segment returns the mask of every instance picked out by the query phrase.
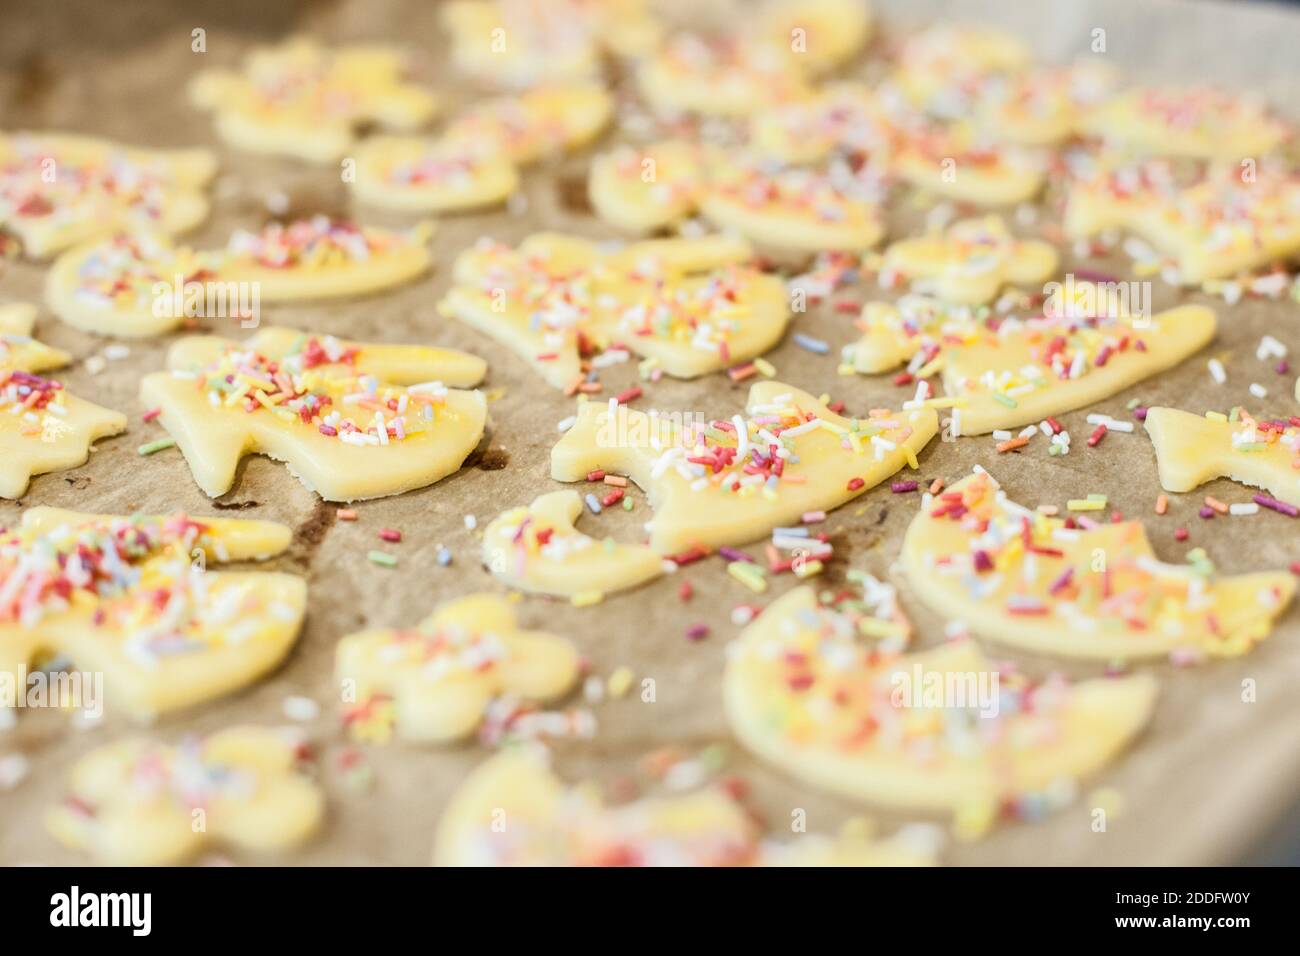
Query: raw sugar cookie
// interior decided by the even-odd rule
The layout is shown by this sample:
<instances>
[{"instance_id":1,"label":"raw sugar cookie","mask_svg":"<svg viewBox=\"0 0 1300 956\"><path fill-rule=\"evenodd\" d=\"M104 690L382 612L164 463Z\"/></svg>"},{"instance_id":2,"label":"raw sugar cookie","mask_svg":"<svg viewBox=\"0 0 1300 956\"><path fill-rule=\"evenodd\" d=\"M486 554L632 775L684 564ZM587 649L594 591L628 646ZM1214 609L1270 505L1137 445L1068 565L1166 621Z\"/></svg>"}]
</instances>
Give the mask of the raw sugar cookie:
<instances>
[{"instance_id":1,"label":"raw sugar cookie","mask_svg":"<svg viewBox=\"0 0 1300 956\"><path fill-rule=\"evenodd\" d=\"M0 498L17 499L25 493L32 476L79 466L87 461L93 442L126 431L126 416L68 394L60 381L37 374L66 365L71 358L67 353L40 343L30 336L37 312L27 304L0 306Z\"/></svg>"},{"instance_id":2,"label":"raw sugar cookie","mask_svg":"<svg viewBox=\"0 0 1300 956\"><path fill-rule=\"evenodd\" d=\"M1284 505L1280 508L1274 500L1266 505L1295 517L1300 510L1300 418L1256 418L1237 408L1230 417L1216 412L1202 416L1171 408L1153 407L1147 410L1144 424L1155 448L1161 485L1168 492L1187 492L1206 482L1222 477L1265 490Z\"/></svg>"},{"instance_id":3,"label":"raw sugar cookie","mask_svg":"<svg viewBox=\"0 0 1300 956\"><path fill-rule=\"evenodd\" d=\"M739 118L755 114L776 104L806 97L812 92L804 72L785 49L775 50L757 43L742 35L714 36L698 33L680 32L674 34L653 54L642 60L637 69L637 84L642 97L658 115L673 116L684 113Z\"/></svg>"},{"instance_id":4,"label":"raw sugar cookie","mask_svg":"<svg viewBox=\"0 0 1300 956\"><path fill-rule=\"evenodd\" d=\"M974 102L989 82L999 77L1014 77L1030 67L1031 51L1016 37L996 30L949 24L938 24L909 37L900 50L898 67L889 81L913 107L947 119L970 115Z\"/></svg>"},{"instance_id":5,"label":"raw sugar cookie","mask_svg":"<svg viewBox=\"0 0 1300 956\"><path fill-rule=\"evenodd\" d=\"M795 524L806 512L831 510L865 492L909 464L916 468L916 456L937 432L937 416L931 407L901 412L874 409L868 418L850 419L830 411L824 402L794 387L766 380L751 387L744 412L727 419L681 425L667 417L654 417L615 403L588 402L581 406L575 423L551 451L551 474L556 481L579 481L595 470L627 476L646 492L655 515L650 525L650 546L661 554L676 554L695 547L708 549L745 543L767 536L774 528Z\"/></svg>"},{"instance_id":6,"label":"raw sugar cookie","mask_svg":"<svg viewBox=\"0 0 1300 956\"><path fill-rule=\"evenodd\" d=\"M941 402L951 408L951 434L974 435L1041 422L1049 416L1093 404L1172 367L1207 345L1215 337L1215 312L1201 305L1183 305L1149 317L1129 314L1119 300L1094 283L1063 284L1046 300L1043 317L979 319L968 309L910 297L896 305L869 303L863 310L864 336L848 350L858 371L883 372L907 360L917 378L941 373L945 398Z\"/></svg>"},{"instance_id":7,"label":"raw sugar cookie","mask_svg":"<svg viewBox=\"0 0 1300 956\"><path fill-rule=\"evenodd\" d=\"M1220 577L1208 563L1173 565L1157 560L1140 522L1095 523L1067 528L1066 520L1026 509L1010 501L991 476L979 470L928 501L910 525L903 544L902 561L912 588L935 611L964 622L980 637L1025 650L1060 657L1108 661L1171 657L1178 662L1241 655L1263 640L1295 594L1295 577L1284 571ZM1079 502L1095 509L1105 498Z\"/></svg>"},{"instance_id":8,"label":"raw sugar cookie","mask_svg":"<svg viewBox=\"0 0 1300 956\"><path fill-rule=\"evenodd\" d=\"M143 150L105 140L65 133L0 133L0 228L18 238L26 255L40 260L73 246L123 230L148 229L173 236L198 226L208 216L209 202L203 190L216 172L216 158L206 150Z\"/></svg>"},{"instance_id":9,"label":"raw sugar cookie","mask_svg":"<svg viewBox=\"0 0 1300 956\"><path fill-rule=\"evenodd\" d=\"M787 103L779 103L752 116L748 122L749 144L758 155L789 164L817 163L836 153L852 155L869 164L883 165L887 161L896 133L893 120L872 89L865 84L853 82L837 82L823 87L813 96Z\"/></svg>"},{"instance_id":10,"label":"raw sugar cookie","mask_svg":"<svg viewBox=\"0 0 1300 956\"><path fill-rule=\"evenodd\" d=\"M485 239L457 257L453 285L438 307L441 312L485 333L529 363L553 387L573 390L585 380L584 360L615 344L652 362L668 376L693 379L760 355L778 343L790 319L787 293L780 279L752 267L753 251L744 241L715 236L605 245L552 232L530 236L517 249Z\"/></svg>"},{"instance_id":11,"label":"raw sugar cookie","mask_svg":"<svg viewBox=\"0 0 1300 956\"><path fill-rule=\"evenodd\" d=\"M603 595L637 586L664 573L662 556L645 546L619 544L609 538L600 541L577 530L574 524L583 511L583 501L577 492L565 490L538 496L530 506L510 509L494 520L484 532L483 561L496 577L510 587L529 592L570 597L581 595Z\"/></svg>"},{"instance_id":12,"label":"raw sugar cookie","mask_svg":"<svg viewBox=\"0 0 1300 956\"><path fill-rule=\"evenodd\" d=\"M314 163L329 163L342 159L356 143L359 128L371 123L400 133L422 128L437 113L438 101L432 93L407 81L405 58L396 50L380 46L357 45L328 49L307 38L296 38L276 47L259 49L248 56L242 71L204 70L189 85L190 101L198 108L214 112L218 135L228 144L242 150L299 159Z\"/></svg>"},{"instance_id":13,"label":"raw sugar cookie","mask_svg":"<svg viewBox=\"0 0 1300 956\"><path fill-rule=\"evenodd\" d=\"M401 212L431 214L479 209L505 202L518 187L519 175L513 163L501 155L439 140L391 137L377 137L364 142L356 152L356 177L350 188L357 199L367 205Z\"/></svg>"},{"instance_id":14,"label":"raw sugar cookie","mask_svg":"<svg viewBox=\"0 0 1300 956\"><path fill-rule=\"evenodd\" d=\"M1005 803L1096 772L1123 750L1150 720L1158 685L1146 674L1071 683L1058 675L1039 681L986 659L969 639L914 653L881 652L839 611L819 605L814 589L803 585L770 604L729 648L723 690L729 724L740 741L764 760L807 783L852 799L905 810L965 812L979 806L993 813Z\"/></svg>"},{"instance_id":15,"label":"raw sugar cookie","mask_svg":"<svg viewBox=\"0 0 1300 956\"><path fill-rule=\"evenodd\" d=\"M1041 191L1045 181L1046 159L1034 151L998 142L982 135L969 123L939 124L914 122L900 125L889 168L898 177L916 188L947 199L983 207L1008 206L1030 201Z\"/></svg>"},{"instance_id":16,"label":"raw sugar cookie","mask_svg":"<svg viewBox=\"0 0 1300 956\"><path fill-rule=\"evenodd\" d=\"M613 99L604 87L598 84L541 85L518 94L498 97L474 104L449 123L441 140L454 147L502 157L522 166L586 146L603 132L613 116Z\"/></svg>"},{"instance_id":17,"label":"raw sugar cookie","mask_svg":"<svg viewBox=\"0 0 1300 956\"><path fill-rule=\"evenodd\" d=\"M1125 150L1162 156L1184 156L1205 159L1221 159L1235 164L1246 158L1258 158L1278 147L1289 134L1287 127L1271 117L1266 106L1257 100L1203 87L1184 88L1141 88L1124 92L1099 105L1085 115L1081 128L1087 133Z\"/></svg>"},{"instance_id":18,"label":"raw sugar cookie","mask_svg":"<svg viewBox=\"0 0 1300 956\"><path fill-rule=\"evenodd\" d=\"M1059 144L1082 132L1086 115L1110 94L1117 82L1117 72L1108 65L1089 61L1083 61L1069 65L1037 67L1026 74L997 78L984 84L975 109L978 127L995 142L1028 146L1047 146Z\"/></svg>"},{"instance_id":19,"label":"raw sugar cookie","mask_svg":"<svg viewBox=\"0 0 1300 956\"><path fill-rule=\"evenodd\" d=\"M551 702L567 694L579 676L579 655L571 642L557 635L521 629L509 601L497 595L479 594L447 601L416 627L364 631L341 638L337 647L335 676L355 715L383 705L398 736L407 740L442 743L463 739L477 730L491 701L505 694L529 702Z\"/></svg>"},{"instance_id":20,"label":"raw sugar cookie","mask_svg":"<svg viewBox=\"0 0 1300 956\"><path fill-rule=\"evenodd\" d=\"M864 0L762 0L758 6L756 22L751 27L754 45L787 55L797 67L818 74L839 68L858 53L869 39L873 27L870 5Z\"/></svg>"},{"instance_id":21,"label":"raw sugar cookie","mask_svg":"<svg viewBox=\"0 0 1300 956\"><path fill-rule=\"evenodd\" d=\"M285 224L274 223L257 232L236 231L222 250L200 250L174 246L162 237L148 234L122 235L68 251L55 262L46 278L46 303L63 320L86 331L129 337L158 335L176 328L192 317L223 319L249 327L257 324L261 304L325 299L372 294L409 282L427 271L432 261L426 245L433 226L427 224L399 232L317 217Z\"/></svg>"},{"instance_id":22,"label":"raw sugar cookie","mask_svg":"<svg viewBox=\"0 0 1300 956\"><path fill-rule=\"evenodd\" d=\"M589 174L589 198L598 216L610 224L629 232L644 233L670 226L695 214L706 183L704 146L685 140L664 140L641 147L623 145L593 158Z\"/></svg>"},{"instance_id":23,"label":"raw sugar cookie","mask_svg":"<svg viewBox=\"0 0 1300 956\"><path fill-rule=\"evenodd\" d=\"M1005 286L1017 284L1041 285L1055 271L1058 260L1056 250L1048 243L1036 240L1020 240L1012 236L999 216L959 220L942 232L895 242L885 250L884 267L911 281L923 280L942 299L955 303L976 305L991 302Z\"/></svg>"},{"instance_id":24,"label":"raw sugar cookie","mask_svg":"<svg viewBox=\"0 0 1300 956\"><path fill-rule=\"evenodd\" d=\"M724 787L714 785L683 795L645 797L619 806L607 806L594 785L567 786L549 769L539 755L518 748L494 756L474 770L460 786L445 809L435 834L434 866L888 866L933 864L933 851L904 832L878 841L848 835L836 838L807 835L783 844L765 839L751 815Z\"/></svg>"},{"instance_id":25,"label":"raw sugar cookie","mask_svg":"<svg viewBox=\"0 0 1300 956\"><path fill-rule=\"evenodd\" d=\"M319 829L324 813L324 797L318 786L298 768L304 745L289 732L257 727L236 727L204 737L188 737L171 746L146 738L130 738L98 748L72 766L70 797L47 815L47 826L66 847L85 852L98 864L114 866L166 866L189 862L210 846L259 854L281 854L303 843Z\"/></svg>"},{"instance_id":26,"label":"raw sugar cookie","mask_svg":"<svg viewBox=\"0 0 1300 956\"><path fill-rule=\"evenodd\" d=\"M79 673L103 674L104 708L142 720L233 693L273 670L287 655L297 636L305 610L306 586L301 578L283 573L206 570L208 563L264 559L283 552L290 543L290 528L271 522L169 515L100 516L37 506L26 511L19 527L0 533L0 670L23 682L28 670L51 660L68 660Z\"/></svg>"},{"instance_id":27,"label":"raw sugar cookie","mask_svg":"<svg viewBox=\"0 0 1300 956\"><path fill-rule=\"evenodd\" d=\"M240 458L257 452L286 463L291 473L327 501L348 501L393 495L432 484L456 471L481 439L486 423L486 401L481 392L448 387L440 377L470 385L483 375L484 363L472 356L444 349L352 343L271 328L243 343L204 335L181 339L169 351L167 372L149 374L141 381L141 402L160 411L157 421L174 437L202 491L214 498L231 489Z\"/></svg>"}]
</instances>

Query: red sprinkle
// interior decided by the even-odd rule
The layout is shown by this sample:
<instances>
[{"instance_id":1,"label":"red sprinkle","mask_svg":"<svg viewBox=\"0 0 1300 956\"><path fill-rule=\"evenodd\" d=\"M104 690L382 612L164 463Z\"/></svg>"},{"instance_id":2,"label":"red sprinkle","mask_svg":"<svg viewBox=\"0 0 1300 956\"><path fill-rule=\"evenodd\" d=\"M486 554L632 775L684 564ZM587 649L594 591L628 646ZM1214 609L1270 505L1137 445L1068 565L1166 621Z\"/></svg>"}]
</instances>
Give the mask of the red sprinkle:
<instances>
[{"instance_id":1,"label":"red sprinkle","mask_svg":"<svg viewBox=\"0 0 1300 956\"><path fill-rule=\"evenodd\" d=\"M625 493L623 489L616 488L602 499L602 507L609 507L617 503L623 498Z\"/></svg>"},{"instance_id":2,"label":"red sprinkle","mask_svg":"<svg viewBox=\"0 0 1300 956\"><path fill-rule=\"evenodd\" d=\"M585 479L590 482L602 482L606 474L604 470L595 470L588 473Z\"/></svg>"},{"instance_id":3,"label":"red sprinkle","mask_svg":"<svg viewBox=\"0 0 1300 956\"><path fill-rule=\"evenodd\" d=\"M396 543L402 541L402 536L401 532L395 529L385 528L379 531L378 536L384 541Z\"/></svg>"},{"instance_id":4,"label":"red sprinkle","mask_svg":"<svg viewBox=\"0 0 1300 956\"><path fill-rule=\"evenodd\" d=\"M854 491L861 489L865 484L864 478L859 477L854 477L847 483L847 490Z\"/></svg>"},{"instance_id":5,"label":"red sprinkle","mask_svg":"<svg viewBox=\"0 0 1300 956\"><path fill-rule=\"evenodd\" d=\"M1094 447L1100 443L1106 435L1108 430L1104 424L1097 426L1088 439L1087 443L1090 447Z\"/></svg>"},{"instance_id":6,"label":"red sprinkle","mask_svg":"<svg viewBox=\"0 0 1300 956\"><path fill-rule=\"evenodd\" d=\"M143 413L141 417L143 422L149 422L154 420L160 415L162 410L161 407L156 407Z\"/></svg>"},{"instance_id":7,"label":"red sprinkle","mask_svg":"<svg viewBox=\"0 0 1300 956\"><path fill-rule=\"evenodd\" d=\"M616 397L617 404L625 404L635 400L643 395L643 389L639 386L633 386L620 393Z\"/></svg>"}]
</instances>

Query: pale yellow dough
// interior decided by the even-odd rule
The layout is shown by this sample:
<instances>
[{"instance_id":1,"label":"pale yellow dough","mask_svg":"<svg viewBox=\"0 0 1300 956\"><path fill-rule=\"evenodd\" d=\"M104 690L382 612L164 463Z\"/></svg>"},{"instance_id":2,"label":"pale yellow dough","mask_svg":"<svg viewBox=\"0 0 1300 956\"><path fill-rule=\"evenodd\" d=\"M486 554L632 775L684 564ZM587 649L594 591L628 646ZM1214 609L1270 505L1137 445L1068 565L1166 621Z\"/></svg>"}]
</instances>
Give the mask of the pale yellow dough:
<instances>
[{"instance_id":1,"label":"pale yellow dough","mask_svg":"<svg viewBox=\"0 0 1300 956\"><path fill-rule=\"evenodd\" d=\"M1155 450L1161 485L1167 492L1187 492L1209 481L1222 477L1267 491L1272 497L1300 507L1300 428L1284 423L1284 430L1271 432L1259 428L1256 419L1240 418L1236 421L1218 420L1171 408L1153 407L1147 410L1145 426ZM1268 435L1278 435L1271 442Z\"/></svg>"},{"instance_id":2,"label":"pale yellow dough","mask_svg":"<svg viewBox=\"0 0 1300 956\"><path fill-rule=\"evenodd\" d=\"M898 809L959 812L968 807L988 807L1092 774L1114 758L1149 722L1158 687L1147 675L1067 683L1061 680L1030 688L1020 675L1001 673L968 639L915 653L880 653L869 645L841 612L819 606L814 589L803 585L777 600L746 628L730 648L722 688L730 727L743 744L764 760L811 785L854 799ZM926 696L926 683L942 679L948 687L960 682L965 699L935 700ZM1013 701L1033 701L1027 713L1013 706Z\"/></svg>"},{"instance_id":3,"label":"pale yellow dough","mask_svg":"<svg viewBox=\"0 0 1300 956\"><path fill-rule=\"evenodd\" d=\"M1032 62L1031 52L1019 38L996 30L953 24L938 24L907 38L900 52L898 68L890 81L913 107L947 118L952 118L969 113L971 95L986 87L991 80L1002 77L1016 77L1028 69Z\"/></svg>"},{"instance_id":4,"label":"pale yellow dough","mask_svg":"<svg viewBox=\"0 0 1300 956\"><path fill-rule=\"evenodd\" d=\"M982 218L959 220L942 233L895 242L885 250L884 268L895 271L910 280L923 280L933 287L938 297L953 303L984 304L992 301L1005 286L1016 284L1040 284L1055 271L1058 261L1056 250L1048 243L1036 240L1020 240L1013 237L999 216L987 216Z\"/></svg>"},{"instance_id":5,"label":"pale yellow dough","mask_svg":"<svg viewBox=\"0 0 1300 956\"><path fill-rule=\"evenodd\" d=\"M872 88L862 83L845 81L824 85L815 95L788 103L780 103L751 117L748 124L749 144L758 155L789 164L818 163L838 151L864 155L869 163L882 167L889 157L896 133L894 122Z\"/></svg>"},{"instance_id":6,"label":"pale yellow dough","mask_svg":"<svg viewBox=\"0 0 1300 956\"><path fill-rule=\"evenodd\" d=\"M935 435L938 425L934 409L923 408L907 412L884 412L873 418L854 420L832 413L824 403L795 387L767 380L751 387L743 416L720 422L732 429L726 441L704 438L699 428L627 408L589 401L580 407L576 422L554 447L551 458L551 476L558 481L577 482L596 469L627 476L646 492L655 514L650 526L650 548L669 556L696 546L710 549L764 538L775 528L798 522L805 512L833 509L865 492L906 466ZM775 443L789 454L775 492L765 492L763 475L746 475L736 449L735 422L741 419L747 430L745 462ZM735 460L716 471L686 458L708 455L733 455ZM800 428L798 433L782 439L777 429Z\"/></svg>"},{"instance_id":7,"label":"pale yellow dough","mask_svg":"<svg viewBox=\"0 0 1300 956\"><path fill-rule=\"evenodd\" d=\"M843 65L860 51L870 37L873 25L871 8L867 0L762 0L758 7L756 21L749 27L753 32L752 43L788 57L797 67L816 74L828 72Z\"/></svg>"},{"instance_id":8,"label":"pale yellow dough","mask_svg":"<svg viewBox=\"0 0 1300 956\"><path fill-rule=\"evenodd\" d=\"M977 134L974 126L963 122L949 125L918 124L902 125L890 161L890 169L902 180L927 193L958 202L984 207L1008 206L1034 200L1045 183L1046 159L1038 151L1006 144Z\"/></svg>"},{"instance_id":9,"label":"pale yellow dough","mask_svg":"<svg viewBox=\"0 0 1300 956\"><path fill-rule=\"evenodd\" d=\"M456 258L452 285L438 310L492 337L533 366L555 388L572 388L582 375L581 344L600 350L616 342L657 364L668 376L695 378L759 356L777 344L791 318L783 282L748 265L754 254L747 242L718 236L646 241L611 248L584 239L545 232L529 237L516 249L485 240Z\"/></svg>"},{"instance_id":10,"label":"pale yellow dough","mask_svg":"<svg viewBox=\"0 0 1300 956\"><path fill-rule=\"evenodd\" d=\"M705 186L703 147L685 140L663 140L641 148L623 145L593 158L589 174L589 196L596 214L607 222L629 232L644 233L669 226L694 215Z\"/></svg>"},{"instance_id":11,"label":"pale yellow dough","mask_svg":"<svg viewBox=\"0 0 1300 956\"><path fill-rule=\"evenodd\" d=\"M678 31L653 54L640 61L636 76L640 94L656 113L666 116L688 113L737 118L753 115L776 104L810 96L811 87L803 70L787 48L775 50L748 37L734 35L715 37Z\"/></svg>"},{"instance_id":12,"label":"pale yellow dough","mask_svg":"<svg viewBox=\"0 0 1300 956\"><path fill-rule=\"evenodd\" d=\"M382 46L356 45L329 49L308 38L295 38L281 45L256 50L246 59L243 71L205 70L197 74L188 87L192 105L215 113L217 133L228 144L245 151L289 157L313 163L330 163L343 159L356 142L358 129L369 122L397 132L415 131L425 125L437 112L439 102L433 94L407 81L405 59L398 51Z\"/></svg>"},{"instance_id":13,"label":"pale yellow dough","mask_svg":"<svg viewBox=\"0 0 1300 956\"><path fill-rule=\"evenodd\" d=\"M594 784L568 787L531 751L521 749L498 754L476 768L455 792L437 827L433 860L435 866L895 866L933 864L933 850L919 846L904 833L880 841L847 835L836 838L808 835L783 844L765 840L747 810L717 785L683 795L644 798L618 806L606 806Z\"/></svg>"},{"instance_id":14,"label":"pale yellow dough","mask_svg":"<svg viewBox=\"0 0 1300 956\"><path fill-rule=\"evenodd\" d=\"M415 138L377 137L364 143L357 151L355 181L350 185L356 198L367 205L401 212L431 214L473 210L504 203L518 187L519 175L513 163L501 155L472 150L461 144Z\"/></svg>"},{"instance_id":15,"label":"pale yellow dough","mask_svg":"<svg viewBox=\"0 0 1300 956\"><path fill-rule=\"evenodd\" d=\"M516 164L524 165L584 147L601 134L613 116L613 98L601 84L541 85L516 95L503 96L476 103L450 122L443 134L442 141L452 147L471 151L488 156L501 156Z\"/></svg>"},{"instance_id":16,"label":"pale yellow dough","mask_svg":"<svg viewBox=\"0 0 1300 956\"><path fill-rule=\"evenodd\" d=\"M497 578L510 587L529 592L569 597L586 593L607 594L632 588L663 574L663 558L648 546L617 544L610 539L599 541L575 529L574 523L583 511L583 501L577 492L565 490L539 496L527 507L514 508L502 513L486 528L483 541L483 562Z\"/></svg>"},{"instance_id":17,"label":"pale yellow dough","mask_svg":"<svg viewBox=\"0 0 1300 956\"><path fill-rule=\"evenodd\" d=\"M136 720L146 720L238 691L275 669L290 651L299 632L306 604L306 581L293 575L260 571L236 572L206 570L208 562L259 561L283 552L290 544L290 528L272 522L184 516L122 516L87 514L45 507L27 509L13 538L4 538L5 551L29 556L75 551L80 540L92 547L118 537L133 545L143 530L155 535L146 551L129 562L140 570L139 585L102 595L75 589L69 601L43 605L39 618L30 623L0 618L0 673L19 675L49 656L69 659L77 672L103 674L105 713L124 712ZM170 588L171 599L161 611L154 602L156 593Z\"/></svg>"},{"instance_id":18,"label":"pale yellow dough","mask_svg":"<svg viewBox=\"0 0 1300 956\"><path fill-rule=\"evenodd\" d=\"M1205 88L1138 88L1121 93L1088 111L1080 124L1083 131L1127 151L1163 156L1224 160L1234 164L1246 158L1259 158L1282 143L1288 132L1284 124L1271 118L1266 107L1259 101Z\"/></svg>"},{"instance_id":19,"label":"pale yellow dough","mask_svg":"<svg viewBox=\"0 0 1300 956\"><path fill-rule=\"evenodd\" d=\"M979 471L947 489L923 508L907 529L901 560L913 590L935 611L964 622L980 637L1035 653L1100 661L1137 660L1173 655L1195 658L1243 655L1264 638L1295 595L1296 579L1284 570L1223 577L1192 565L1169 565L1156 559L1140 522L1103 523L1084 529L1065 529L1063 520L1032 512L1010 501L991 477ZM1027 525L1036 551L1027 551L1023 537Z\"/></svg>"},{"instance_id":20,"label":"pale yellow dough","mask_svg":"<svg viewBox=\"0 0 1300 956\"><path fill-rule=\"evenodd\" d=\"M324 815L324 797L318 786L297 768L301 744L284 731L255 727L238 727L172 746L144 738L130 738L101 747L75 763L71 773L71 800L49 812L46 823L55 837L67 847L85 852L98 864L124 866L165 866L189 862L211 845L259 854L281 854L303 843L319 829Z\"/></svg>"},{"instance_id":21,"label":"pale yellow dough","mask_svg":"<svg viewBox=\"0 0 1300 956\"><path fill-rule=\"evenodd\" d=\"M471 385L481 377L486 364L474 357L450 350L409 346L386 346L310 338L291 330L267 329L243 344L205 335L180 340L169 352L167 372L149 374L141 382L141 401L148 407L160 407L159 423L175 438L203 492L215 498L231 489L239 461L245 454L260 453L286 463L295 476L326 500L347 501L387 496L430 485L455 472L482 438L486 423L486 400L481 392L446 387L445 381ZM319 414L308 424L287 409L259 407L251 395L233 403L227 398L210 398L211 384L232 373L251 390L262 377L230 371L228 364L285 362L313 342L323 343L327 349L356 350L350 361L325 362L294 374L310 394L327 394L334 400L329 409L346 417L375 440L353 444L321 432ZM371 409L352 405L353 398L368 393L372 381L380 396L407 405L407 412L383 413L388 441L380 440ZM427 395L432 417L423 418L415 411L423 401ZM405 422L405 438L394 434L398 418Z\"/></svg>"},{"instance_id":22,"label":"pale yellow dough","mask_svg":"<svg viewBox=\"0 0 1300 956\"><path fill-rule=\"evenodd\" d=\"M57 133L17 132L0 134L0 171L0 192L25 193L29 190L45 202L45 208L29 212L0 198L0 227L18 238L26 255L41 260L80 243L92 241L122 230L147 229L172 236L188 231L206 220L210 207L204 189L217 170L216 156L206 150L145 150L94 137Z\"/></svg>"},{"instance_id":23,"label":"pale yellow dough","mask_svg":"<svg viewBox=\"0 0 1300 956\"><path fill-rule=\"evenodd\" d=\"M403 739L446 744L470 736L480 724L491 701L505 695L540 704L559 699L571 690L579 676L579 656L571 641L552 634L521 629L511 604L498 595L476 594L446 602L415 628L371 630L345 636L337 645L335 673L345 700L364 705L380 698L391 700L395 730Z\"/></svg>"}]
</instances>

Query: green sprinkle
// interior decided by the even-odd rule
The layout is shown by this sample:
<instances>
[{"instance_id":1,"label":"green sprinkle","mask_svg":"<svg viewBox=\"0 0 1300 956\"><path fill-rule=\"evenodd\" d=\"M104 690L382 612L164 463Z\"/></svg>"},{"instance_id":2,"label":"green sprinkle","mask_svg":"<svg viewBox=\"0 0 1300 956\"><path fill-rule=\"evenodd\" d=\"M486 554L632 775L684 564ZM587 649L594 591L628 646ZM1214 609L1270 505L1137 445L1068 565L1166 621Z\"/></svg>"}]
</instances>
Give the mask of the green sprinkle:
<instances>
[{"instance_id":1,"label":"green sprinkle","mask_svg":"<svg viewBox=\"0 0 1300 956\"><path fill-rule=\"evenodd\" d=\"M1126 407L1129 411L1135 408L1140 404L1140 400L1136 398L1132 398L1126 405Z\"/></svg>"},{"instance_id":2,"label":"green sprinkle","mask_svg":"<svg viewBox=\"0 0 1300 956\"><path fill-rule=\"evenodd\" d=\"M1105 505L1108 499L1106 495L1098 493L1091 493L1087 495L1087 501L1098 502Z\"/></svg>"},{"instance_id":3,"label":"green sprinkle","mask_svg":"<svg viewBox=\"0 0 1300 956\"><path fill-rule=\"evenodd\" d=\"M994 392L990 395L994 400L1008 408L1014 408L1018 407L1014 399L999 392Z\"/></svg>"},{"instance_id":4,"label":"green sprinkle","mask_svg":"<svg viewBox=\"0 0 1300 956\"><path fill-rule=\"evenodd\" d=\"M370 550L367 555L368 560L375 564L390 568L398 565L398 561L397 557L382 551L376 550Z\"/></svg>"},{"instance_id":5,"label":"green sprinkle","mask_svg":"<svg viewBox=\"0 0 1300 956\"><path fill-rule=\"evenodd\" d=\"M166 437L139 446L137 450L139 455L144 456L152 455L157 452L175 446L175 439L170 437Z\"/></svg>"},{"instance_id":6,"label":"green sprinkle","mask_svg":"<svg viewBox=\"0 0 1300 956\"><path fill-rule=\"evenodd\" d=\"M633 500L628 497L624 497L622 504L625 511L631 511L634 506Z\"/></svg>"}]
</instances>

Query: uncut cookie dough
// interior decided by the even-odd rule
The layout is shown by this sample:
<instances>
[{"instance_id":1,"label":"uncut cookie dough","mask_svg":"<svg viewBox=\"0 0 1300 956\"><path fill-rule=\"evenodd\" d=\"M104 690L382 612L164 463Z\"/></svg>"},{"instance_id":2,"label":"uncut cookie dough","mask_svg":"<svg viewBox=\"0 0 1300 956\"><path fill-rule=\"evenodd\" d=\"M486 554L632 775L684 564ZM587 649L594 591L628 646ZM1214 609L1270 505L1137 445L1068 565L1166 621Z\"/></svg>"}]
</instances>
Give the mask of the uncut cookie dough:
<instances>
[{"instance_id":1,"label":"uncut cookie dough","mask_svg":"<svg viewBox=\"0 0 1300 956\"><path fill-rule=\"evenodd\" d=\"M1183 661L1242 655L1266 637L1295 594L1295 577L1285 571L1222 576L1202 567L1167 564L1157 559L1140 522L1130 521L1067 529L1064 520L1028 510L1010 501L991 476L979 470L927 502L909 527L902 548L902 562L914 592L940 614L963 621L980 637L1028 651L1061 657L1106 661L1141 660L1169 656Z\"/></svg>"}]
</instances>

